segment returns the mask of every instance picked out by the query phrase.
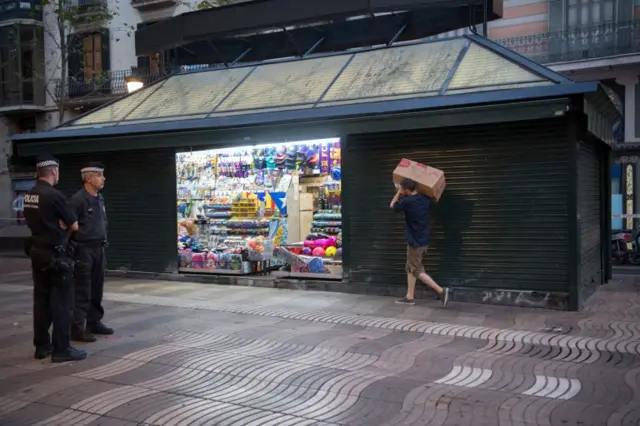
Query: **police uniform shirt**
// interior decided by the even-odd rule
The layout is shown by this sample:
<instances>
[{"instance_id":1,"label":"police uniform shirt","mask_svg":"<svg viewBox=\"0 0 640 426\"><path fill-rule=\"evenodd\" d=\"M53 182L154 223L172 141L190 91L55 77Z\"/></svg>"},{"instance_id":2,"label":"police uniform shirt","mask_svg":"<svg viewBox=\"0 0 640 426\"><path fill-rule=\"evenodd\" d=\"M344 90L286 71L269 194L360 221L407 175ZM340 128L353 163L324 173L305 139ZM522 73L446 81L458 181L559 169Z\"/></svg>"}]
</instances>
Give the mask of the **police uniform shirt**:
<instances>
[{"instance_id":1,"label":"police uniform shirt","mask_svg":"<svg viewBox=\"0 0 640 426\"><path fill-rule=\"evenodd\" d=\"M44 244L53 245L51 246L66 244L68 239L68 233L60 227L59 222L61 219L68 228L77 221L76 215L70 206L66 198L61 192L54 188L47 182L42 180L38 180L35 186L24 196L24 214L26 222L36 240Z\"/></svg>"},{"instance_id":2,"label":"police uniform shirt","mask_svg":"<svg viewBox=\"0 0 640 426\"><path fill-rule=\"evenodd\" d=\"M105 241L107 238L107 220L104 202L102 195L94 196L87 192L83 187L71 197L71 204L78 218L78 231L73 235L74 240L81 242L88 242Z\"/></svg>"}]
</instances>

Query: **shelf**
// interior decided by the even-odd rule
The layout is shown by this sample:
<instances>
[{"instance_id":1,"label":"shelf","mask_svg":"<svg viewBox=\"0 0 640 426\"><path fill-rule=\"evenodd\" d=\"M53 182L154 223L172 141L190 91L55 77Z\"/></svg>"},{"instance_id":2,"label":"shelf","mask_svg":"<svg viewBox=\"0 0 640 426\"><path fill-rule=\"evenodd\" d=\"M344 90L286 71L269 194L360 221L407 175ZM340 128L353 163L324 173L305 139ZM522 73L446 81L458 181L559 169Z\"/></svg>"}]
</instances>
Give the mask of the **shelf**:
<instances>
[{"instance_id":1,"label":"shelf","mask_svg":"<svg viewBox=\"0 0 640 426\"><path fill-rule=\"evenodd\" d=\"M338 280L344 279L342 273L338 274L318 273L307 273L295 272L279 271L270 272L272 276L276 276L282 278L308 278L315 279Z\"/></svg>"},{"instance_id":2,"label":"shelf","mask_svg":"<svg viewBox=\"0 0 640 426\"><path fill-rule=\"evenodd\" d=\"M246 273L241 270L228 270L218 269L202 268L198 268L180 267L178 272L199 273L217 274L222 275L248 275L251 273Z\"/></svg>"}]
</instances>

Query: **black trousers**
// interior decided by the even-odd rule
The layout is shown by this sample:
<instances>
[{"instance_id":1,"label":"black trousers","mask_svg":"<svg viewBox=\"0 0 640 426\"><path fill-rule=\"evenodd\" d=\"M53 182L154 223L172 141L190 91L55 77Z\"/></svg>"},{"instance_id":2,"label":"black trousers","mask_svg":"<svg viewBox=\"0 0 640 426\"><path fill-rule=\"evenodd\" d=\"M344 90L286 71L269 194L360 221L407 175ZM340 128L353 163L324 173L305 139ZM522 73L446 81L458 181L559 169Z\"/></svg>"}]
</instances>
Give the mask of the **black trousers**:
<instances>
[{"instance_id":1,"label":"black trousers","mask_svg":"<svg viewBox=\"0 0 640 426\"><path fill-rule=\"evenodd\" d=\"M29 252L32 263L32 271L34 286L33 324L34 332L34 342L35 347L47 348L51 347L54 353L63 353L69 348L70 330L73 306L73 270L63 271L51 267L56 255L55 251L51 248L40 248L32 247ZM48 330L53 324L53 332L51 338Z\"/></svg>"},{"instance_id":2,"label":"black trousers","mask_svg":"<svg viewBox=\"0 0 640 426\"><path fill-rule=\"evenodd\" d=\"M76 261L75 278L75 302L73 316L73 328L79 330L83 330L87 327L100 323L104 315L104 310L102 306L106 262L104 248L100 242L94 243L78 243L75 252L74 260Z\"/></svg>"}]
</instances>

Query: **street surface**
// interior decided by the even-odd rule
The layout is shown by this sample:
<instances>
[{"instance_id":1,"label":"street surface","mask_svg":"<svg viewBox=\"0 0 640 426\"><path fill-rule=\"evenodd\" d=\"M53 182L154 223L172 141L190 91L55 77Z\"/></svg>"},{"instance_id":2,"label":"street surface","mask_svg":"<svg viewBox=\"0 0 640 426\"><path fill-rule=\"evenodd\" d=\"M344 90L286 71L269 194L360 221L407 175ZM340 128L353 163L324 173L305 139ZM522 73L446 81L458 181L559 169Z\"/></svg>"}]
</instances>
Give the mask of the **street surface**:
<instances>
[{"instance_id":1,"label":"street surface","mask_svg":"<svg viewBox=\"0 0 640 426\"><path fill-rule=\"evenodd\" d=\"M109 279L105 295L106 323L116 329L116 335L91 344L77 344L91 353L85 361L61 364L33 360L30 280L26 260L0 258L0 328L0 426L133 426L137 425L180 426L338 426L408 425L495 426L573 425L622 426L640 425L640 278L626 277L600 289L582 314L454 303L444 311L435 300L424 300L411 307L396 305L393 298L157 281Z\"/></svg>"}]
</instances>

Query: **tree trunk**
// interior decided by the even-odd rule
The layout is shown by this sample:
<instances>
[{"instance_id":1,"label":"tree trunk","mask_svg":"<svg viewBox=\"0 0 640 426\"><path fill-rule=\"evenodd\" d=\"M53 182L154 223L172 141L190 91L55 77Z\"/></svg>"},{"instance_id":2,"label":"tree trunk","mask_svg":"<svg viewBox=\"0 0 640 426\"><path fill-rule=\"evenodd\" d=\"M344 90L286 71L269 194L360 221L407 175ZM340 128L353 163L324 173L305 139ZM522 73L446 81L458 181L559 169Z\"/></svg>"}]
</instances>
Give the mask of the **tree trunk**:
<instances>
[{"instance_id":1,"label":"tree trunk","mask_svg":"<svg viewBox=\"0 0 640 426\"><path fill-rule=\"evenodd\" d=\"M58 120L59 125L64 122L66 99L68 88L68 80L67 76L68 72L68 51L69 43L68 36L64 21L58 19L58 25L60 41L61 66L60 89L58 108L59 115Z\"/></svg>"}]
</instances>

